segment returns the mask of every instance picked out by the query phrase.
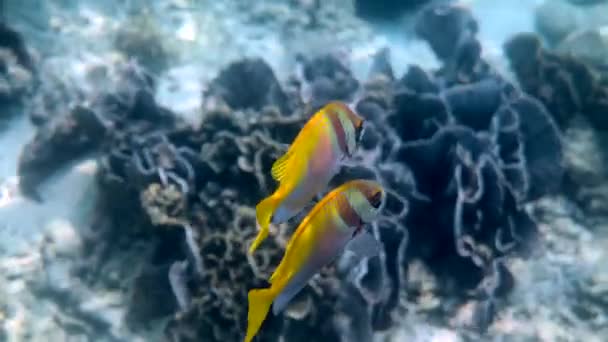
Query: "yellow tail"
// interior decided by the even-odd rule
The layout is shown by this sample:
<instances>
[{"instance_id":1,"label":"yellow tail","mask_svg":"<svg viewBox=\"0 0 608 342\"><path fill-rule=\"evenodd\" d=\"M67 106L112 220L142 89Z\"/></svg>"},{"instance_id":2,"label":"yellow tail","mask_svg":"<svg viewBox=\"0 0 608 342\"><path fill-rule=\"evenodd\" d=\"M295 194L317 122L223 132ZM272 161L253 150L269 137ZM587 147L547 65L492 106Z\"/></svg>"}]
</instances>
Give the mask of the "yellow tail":
<instances>
[{"instance_id":1,"label":"yellow tail","mask_svg":"<svg viewBox=\"0 0 608 342\"><path fill-rule=\"evenodd\" d=\"M269 227L272 215L276 209L279 202L274 195L273 195L266 198L259 203L256 207L256 214L257 224L259 228L258 234L253 242L250 247L249 252L251 255L267 237L269 233Z\"/></svg>"},{"instance_id":2,"label":"yellow tail","mask_svg":"<svg viewBox=\"0 0 608 342\"><path fill-rule=\"evenodd\" d=\"M269 288L267 289L257 289L249 291L248 298L249 303L248 312L248 320L247 333L245 338L245 342L250 342L259 330L269 311L274 297L273 291Z\"/></svg>"}]
</instances>

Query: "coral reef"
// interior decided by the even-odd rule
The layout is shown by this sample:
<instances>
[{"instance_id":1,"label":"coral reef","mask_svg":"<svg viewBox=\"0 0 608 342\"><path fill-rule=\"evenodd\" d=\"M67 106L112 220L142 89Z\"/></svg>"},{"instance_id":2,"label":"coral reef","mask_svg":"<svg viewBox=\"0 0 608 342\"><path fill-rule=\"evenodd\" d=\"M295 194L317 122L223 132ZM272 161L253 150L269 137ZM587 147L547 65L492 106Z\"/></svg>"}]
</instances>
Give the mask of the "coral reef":
<instances>
[{"instance_id":1,"label":"coral reef","mask_svg":"<svg viewBox=\"0 0 608 342\"><path fill-rule=\"evenodd\" d=\"M137 330L139 323L166 316L173 311L179 311L166 328L167 339L181 341L203 336L212 340L239 340L246 326L246 295L249 288L262 286L279 259L286 237L279 233L253 260L246 255L247 243L255 234L255 216L251 209L260 197L269 191L272 179L264 172L283 151L285 144L293 138L305 120L302 111L288 117L279 111L280 98L270 96L283 91L269 86L259 97L274 100L258 112L247 102L240 111L217 103L216 93L210 92L205 94L207 108L200 128L176 125L158 120L145 124L134 121L136 109L127 107L113 113L127 121L113 121L116 131L105 136L98 176L102 199L95 233L87 241L112 240L147 236L153 246L149 263L139 271L133 282L133 295L127 320ZM335 339L339 335L332 322L335 304L338 300L339 286L329 269L326 276L315 281L315 285L303 292L300 307L291 310L286 318L267 323L262 336L285 336L296 341L313 329L316 334ZM212 84L220 84L225 79L241 79L249 75L249 69L228 66ZM259 60L261 77L268 79L273 70ZM98 265L104 259L100 257L85 269L104 269ZM167 287L176 295L167 303ZM105 246L90 254L97 255L104 253ZM308 303L313 298L321 298L312 305ZM147 112L155 112L151 102Z\"/></svg>"},{"instance_id":2,"label":"coral reef","mask_svg":"<svg viewBox=\"0 0 608 342\"><path fill-rule=\"evenodd\" d=\"M156 102L154 79L135 64L128 64L108 89L78 102L70 111L38 119L38 134L23 152L20 164L23 190L35 197L35 187L59 167L87 152L98 155L97 183L100 201L91 233L82 239L87 256L74 272L86 283L105 282L131 295L126 320L129 328L145 330L165 318L164 337L171 341L233 341L241 339L246 328L247 290L267 285L266 280L281 256L293 222L279 226L253 257L245 252L256 231L254 205L275 187L268 170L308 117L328 100L350 101L368 122L354 165L345 166L332 182L332 187L352 178L372 178L384 184L389 194L382 217L369 228L385 247L379 258L360 260L346 255L311 281L284 314L269 317L259 334L263 340L305 341L311 339L339 341L370 341L376 332L389 330L406 319L399 315L413 306L429 318L445 325L468 326L485 329L492 324L497 312L509 307L502 299L518 289L517 258L535 254L543 228L525 206L559 190L563 173L562 140L552 103L522 83L522 91L501 77L482 58L475 17L466 8L447 3L423 7L415 25L418 36L427 42L443 65L432 72L412 64L401 77L392 70L389 49L381 50L375 57L370 78L361 83L336 54L299 56L300 69L283 86L268 63L259 58L245 58L227 65L202 93L201 124L194 127ZM143 265L113 266L110 256L120 250L143 256ZM475 312L462 322L453 323L452 318L473 305ZM566 81L595 86L588 78ZM561 59L545 57L560 65Z\"/></svg>"},{"instance_id":3,"label":"coral reef","mask_svg":"<svg viewBox=\"0 0 608 342\"><path fill-rule=\"evenodd\" d=\"M494 73L481 58L471 14L460 7L441 5L441 12L427 7L418 26L445 64L432 74L412 65L403 77L395 81L387 50L378 54L371 79L361 85L335 55L323 55L302 61L302 73L297 81L300 92L284 91L264 61L247 59L226 66L203 95L203 120L199 128L177 125L178 120L132 124L138 115L126 106L115 121L113 133L105 138L99 176L104 206L99 211L111 214L102 236L129 233L157 241L147 266L138 277L129 321L137 322L165 316L174 306L177 312L165 329L168 339L180 342L205 336L209 340L233 340L241 338L246 324L246 293L250 288L262 286L278 260L289 232L283 224L255 258L246 256L247 243L255 234L254 204L274 186L266 171L311 112L330 99L353 100L358 92L356 109L369 120L361 150L356 157L359 166L344 167L332 184L356 177L377 179L390 191L384 215L370 228L386 247L380 258L358 261L345 256L312 282L283 316L269 318L260 333L267 338L305 339L310 335L337 340L341 335L364 341L376 331L392 328L404 291L415 302L429 295L458 302L429 308L429 313L453 313L468 302L479 303L470 325L484 328L491 324L498 301L513 288L515 280L505 261L514 256L526 256L534 251L539 232L535 221L523 208L524 204L556 191L562 175L561 135L543 105ZM442 22L458 40L450 56L440 53L448 50L433 32L439 14L449 19ZM434 279L434 285L415 285L420 263ZM259 78L262 87L250 89L237 80ZM156 279L161 273L168 276L150 289L145 279ZM174 293L173 306L162 305L168 289ZM147 113L158 111L150 98Z\"/></svg>"},{"instance_id":4,"label":"coral reef","mask_svg":"<svg viewBox=\"0 0 608 342\"><path fill-rule=\"evenodd\" d=\"M381 240L388 242L382 271L370 271L389 275L390 283L396 285L390 295L385 294L376 309L377 314L383 313L385 320L390 316L386 312L395 307L402 279L417 276L408 272L419 259L437 280L434 291L455 298L476 298L481 301L473 325L486 325L491 323L495 299L505 294L513 285L513 277L504 264L505 256L519 255L525 256L534 251L538 233L536 223L523 208L524 204L559 190L563 173L561 139L558 129L542 103L518 90L490 69L480 57L479 45L474 35L476 25L469 11L453 5L438 5L424 8L417 25L421 36L426 38L445 64L431 75L413 65L399 81L390 82L390 72L378 72L380 76L369 84L357 107L360 113L371 121L371 130L388 139L378 144L374 159L367 156L368 174L373 174L391 189L395 189L395 197L407 198L407 216L380 229ZM464 55L470 56L469 62L459 65L475 65L484 67L459 67L455 60ZM392 325L376 315L374 323L380 328ZM415 298L417 292L409 280L408 296ZM450 29L436 35L434 23ZM407 241L407 248L396 242L396 237ZM396 165L405 165L410 172L401 171ZM447 35L453 38L442 41L438 38Z\"/></svg>"}]
</instances>

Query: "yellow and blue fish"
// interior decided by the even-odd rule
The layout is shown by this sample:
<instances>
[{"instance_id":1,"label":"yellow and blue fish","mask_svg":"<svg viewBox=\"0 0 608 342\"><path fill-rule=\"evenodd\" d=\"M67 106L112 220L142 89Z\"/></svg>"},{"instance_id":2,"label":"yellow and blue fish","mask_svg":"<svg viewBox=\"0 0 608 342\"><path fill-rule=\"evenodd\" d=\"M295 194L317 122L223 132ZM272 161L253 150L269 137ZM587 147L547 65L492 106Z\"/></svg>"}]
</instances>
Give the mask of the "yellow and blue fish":
<instances>
[{"instance_id":1,"label":"yellow and blue fish","mask_svg":"<svg viewBox=\"0 0 608 342\"><path fill-rule=\"evenodd\" d=\"M276 224L285 222L297 214L309 204L317 194L321 193L325 189L332 178L339 170L344 160L351 157L355 152L363 132L364 119L351 110L348 106L343 103L335 101L327 104L312 116L301 130L285 154L275 161L271 170L272 177L279 182L279 186L274 193L260 202L256 207L256 217L259 231L248 252L253 253L268 235L270 222Z\"/></svg>"},{"instance_id":2,"label":"yellow and blue fish","mask_svg":"<svg viewBox=\"0 0 608 342\"><path fill-rule=\"evenodd\" d=\"M381 209L386 197L385 190L377 182L366 180L354 180L344 184L328 193L322 200L317 203L297 228L287 245L283 258L269 280L271 287L264 289L254 289L249 292L248 324L245 342L251 341L258 331L266 318L271 306L275 315L285 309L291 300L321 268L336 260L345 250L349 250L359 257L373 257L381 251L381 245L372 234L363 229L364 224L373 221Z\"/></svg>"}]
</instances>

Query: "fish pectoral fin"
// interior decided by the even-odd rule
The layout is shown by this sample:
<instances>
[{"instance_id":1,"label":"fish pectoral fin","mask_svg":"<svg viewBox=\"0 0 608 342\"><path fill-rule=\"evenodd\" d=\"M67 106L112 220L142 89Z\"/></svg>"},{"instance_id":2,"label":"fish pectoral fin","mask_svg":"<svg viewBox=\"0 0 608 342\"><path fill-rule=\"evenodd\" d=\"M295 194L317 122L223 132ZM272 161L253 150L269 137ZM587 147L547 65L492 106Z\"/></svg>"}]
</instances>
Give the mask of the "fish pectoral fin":
<instances>
[{"instance_id":1,"label":"fish pectoral fin","mask_svg":"<svg viewBox=\"0 0 608 342\"><path fill-rule=\"evenodd\" d=\"M276 181L281 182L285 177L287 173L289 164L290 164L295 153L289 150L273 163L271 170L271 175Z\"/></svg>"},{"instance_id":2,"label":"fish pectoral fin","mask_svg":"<svg viewBox=\"0 0 608 342\"><path fill-rule=\"evenodd\" d=\"M379 255L383 247L382 243L375 238L369 231L363 230L352 239L346 246L346 250L354 254L358 259L365 258L371 258L375 256Z\"/></svg>"}]
</instances>

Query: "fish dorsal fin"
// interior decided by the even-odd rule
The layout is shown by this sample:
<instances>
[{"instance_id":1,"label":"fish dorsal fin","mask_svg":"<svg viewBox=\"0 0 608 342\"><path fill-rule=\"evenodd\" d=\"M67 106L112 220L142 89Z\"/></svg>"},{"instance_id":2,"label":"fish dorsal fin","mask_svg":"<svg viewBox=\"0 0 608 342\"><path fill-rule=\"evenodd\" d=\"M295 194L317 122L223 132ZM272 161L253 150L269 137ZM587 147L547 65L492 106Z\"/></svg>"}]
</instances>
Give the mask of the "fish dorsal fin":
<instances>
[{"instance_id":1,"label":"fish dorsal fin","mask_svg":"<svg viewBox=\"0 0 608 342\"><path fill-rule=\"evenodd\" d=\"M297 163L301 166L303 162L302 158L307 159L310 153L319 139L320 135L326 134L327 124L328 118L326 118L323 111L320 110L312 116L300 131L293 142L282 156L273 163L271 171L271 175L276 181L281 182L285 179L287 173L298 169L294 164Z\"/></svg>"},{"instance_id":2,"label":"fish dorsal fin","mask_svg":"<svg viewBox=\"0 0 608 342\"><path fill-rule=\"evenodd\" d=\"M287 173L288 167L291 161L294 154L291 150L289 150L273 163L271 170L271 174L274 179L279 182L283 181Z\"/></svg>"}]
</instances>

